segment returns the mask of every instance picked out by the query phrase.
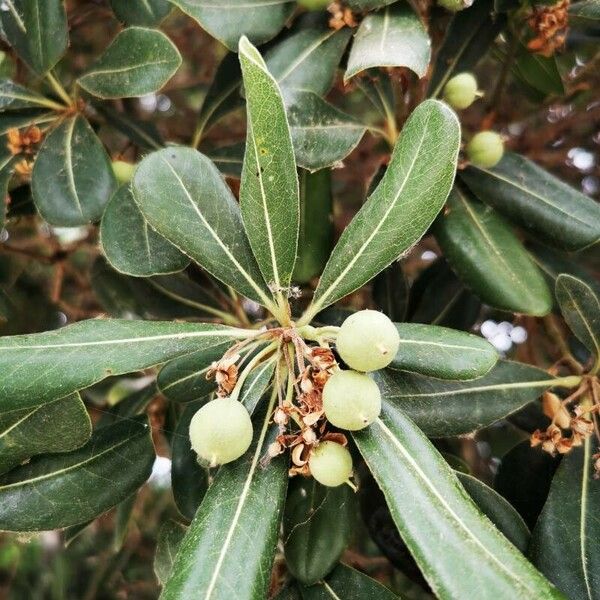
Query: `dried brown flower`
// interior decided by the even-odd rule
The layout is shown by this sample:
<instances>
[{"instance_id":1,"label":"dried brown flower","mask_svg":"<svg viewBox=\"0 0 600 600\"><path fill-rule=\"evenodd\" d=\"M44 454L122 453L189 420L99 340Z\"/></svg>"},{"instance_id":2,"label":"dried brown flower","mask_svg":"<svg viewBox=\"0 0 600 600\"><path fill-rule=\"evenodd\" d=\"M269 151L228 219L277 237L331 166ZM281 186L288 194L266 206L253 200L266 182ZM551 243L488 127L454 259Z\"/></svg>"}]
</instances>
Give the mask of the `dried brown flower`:
<instances>
[{"instance_id":1,"label":"dried brown flower","mask_svg":"<svg viewBox=\"0 0 600 600\"><path fill-rule=\"evenodd\" d=\"M13 156L24 153L31 154L34 152L34 146L38 144L44 136L38 126L32 126L22 131L16 128L10 128L7 132L7 147Z\"/></svg>"},{"instance_id":2,"label":"dried brown flower","mask_svg":"<svg viewBox=\"0 0 600 600\"><path fill-rule=\"evenodd\" d=\"M356 27L358 23L355 16L349 8L343 6L341 1L335 1L328 6L328 10L332 15L329 21L329 27L333 29L338 30L345 26L352 27Z\"/></svg>"},{"instance_id":3,"label":"dried brown flower","mask_svg":"<svg viewBox=\"0 0 600 600\"><path fill-rule=\"evenodd\" d=\"M217 394L220 396L228 396L233 390L237 381L238 373L238 368L236 364L240 357L239 353L233 355L223 357L220 361L213 362L206 375L207 379L215 378L218 387Z\"/></svg>"},{"instance_id":4,"label":"dried brown flower","mask_svg":"<svg viewBox=\"0 0 600 600\"><path fill-rule=\"evenodd\" d=\"M551 56L564 45L568 29L568 9L570 4L570 0L561 0L555 4L550 6L543 5L534 7L527 21L528 25L533 31L535 37L528 42L527 47L530 51L547 57Z\"/></svg>"}]
</instances>

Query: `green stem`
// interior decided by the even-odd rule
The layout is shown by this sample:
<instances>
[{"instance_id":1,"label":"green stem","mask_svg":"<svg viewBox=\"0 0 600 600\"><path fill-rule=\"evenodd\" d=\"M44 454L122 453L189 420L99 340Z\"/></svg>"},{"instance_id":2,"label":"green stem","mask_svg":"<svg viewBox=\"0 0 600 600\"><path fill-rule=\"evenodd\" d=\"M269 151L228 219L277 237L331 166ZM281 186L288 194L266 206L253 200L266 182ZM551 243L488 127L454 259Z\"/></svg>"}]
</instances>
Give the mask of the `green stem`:
<instances>
[{"instance_id":1,"label":"green stem","mask_svg":"<svg viewBox=\"0 0 600 600\"><path fill-rule=\"evenodd\" d=\"M74 104L72 99L58 80L58 79L53 76L51 72L46 73L46 78L51 85L53 89L56 93L63 101L67 107L71 107ZM61 111L62 109L65 107L61 107Z\"/></svg>"},{"instance_id":2,"label":"green stem","mask_svg":"<svg viewBox=\"0 0 600 600\"><path fill-rule=\"evenodd\" d=\"M237 400L238 398L244 383L250 373L259 362L266 356L271 353L276 349L278 342L273 342L268 345L250 360L240 375L236 383L235 387L230 396L230 399Z\"/></svg>"},{"instance_id":3,"label":"green stem","mask_svg":"<svg viewBox=\"0 0 600 600\"><path fill-rule=\"evenodd\" d=\"M553 379L549 380L545 383L552 387L556 387L573 388L579 386L583 379L583 376L575 375L560 377Z\"/></svg>"}]
</instances>

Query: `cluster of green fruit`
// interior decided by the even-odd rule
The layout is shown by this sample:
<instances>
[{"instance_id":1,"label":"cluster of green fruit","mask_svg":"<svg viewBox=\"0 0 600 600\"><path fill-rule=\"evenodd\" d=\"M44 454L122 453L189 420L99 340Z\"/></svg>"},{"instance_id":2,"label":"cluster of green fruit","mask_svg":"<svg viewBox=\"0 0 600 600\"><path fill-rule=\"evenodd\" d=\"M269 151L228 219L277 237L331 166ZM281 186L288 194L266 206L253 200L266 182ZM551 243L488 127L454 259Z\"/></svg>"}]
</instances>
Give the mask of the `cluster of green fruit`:
<instances>
[{"instance_id":1,"label":"cluster of green fruit","mask_svg":"<svg viewBox=\"0 0 600 600\"><path fill-rule=\"evenodd\" d=\"M481 168L490 168L496 165L501 159L504 153L504 143L502 138L496 131L480 131L472 137L466 147L467 155L471 164ZM476 99L482 95L478 90L477 81L471 73L466 72L455 75L447 82L443 91L443 99L455 110L463 110L469 107Z\"/></svg>"},{"instance_id":2,"label":"cluster of green fruit","mask_svg":"<svg viewBox=\"0 0 600 600\"><path fill-rule=\"evenodd\" d=\"M388 317L376 311L364 310L353 314L344 321L337 334L336 349L342 361L350 368L336 370L327 381L323 389L323 411L330 424L341 429L355 431L365 428L377 419L381 410L381 396L378 386L367 373L388 366L396 355L400 342L398 331ZM253 435L253 429L249 413L239 401L230 397L214 399L205 405L192 417L189 433L192 447L201 460L212 466L225 464L241 457L249 449ZM312 476L323 485L335 487L348 481L352 474L352 459L347 447L332 441L322 441L315 446L309 458L309 466Z\"/></svg>"}]
</instances>

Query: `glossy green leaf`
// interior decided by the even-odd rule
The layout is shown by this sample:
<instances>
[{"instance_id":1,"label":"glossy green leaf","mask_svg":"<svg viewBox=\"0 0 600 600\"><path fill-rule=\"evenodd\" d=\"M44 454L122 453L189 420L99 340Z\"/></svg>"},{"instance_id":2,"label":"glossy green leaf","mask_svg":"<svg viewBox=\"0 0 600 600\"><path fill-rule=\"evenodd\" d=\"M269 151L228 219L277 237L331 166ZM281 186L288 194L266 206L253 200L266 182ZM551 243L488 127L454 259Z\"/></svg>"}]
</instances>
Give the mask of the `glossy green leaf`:
<instances>
[{"instance_id":1,"label":"glossy green leaf","mask_svg":"<svg viewBox=\"0 0 600 600\"><path fill-rule=\"evenodd\" d=\"M471 166L461 173L461 177L480 199L493 207L513 221L546 240L550 244L566 250L580 250L592 245L600 240L600 205L596 202L558 179L523 156L508 152L499 164L490 170Z\"/></svg>"},{"instance_id":2,"label":"glossy green leaf","mask_svg":"<svg viewBox=\"0 0 600 600\"><path fill-rule=\"evenodd\" d=\"M363 19L354 38L344 78L345 81L367 69L375 67L405 67L411 69L420 78L424 76L427 70L431 56L431 42L424 26L420 19L408 4L398 3L383 10L369 14Z\"/></svg>"},{"instance_id":3,"label":"glossy green leaf","mask_svg":"<svg viewBox=\"0 0 600 600\"><path fill-rule=\"evenodd\" d=\"M313 92L321 96L327 93L333 84L335 73L351 35L351 29L345 28L337 30L324 26L315 25L301 28L271 47L265 54L265 61L269 71L277 81L281 89L296 89Z\"/></svg>"},{"instance_id":4,"label":"glossy green leaf","mask_svg":"<svg viewBox=\"0 0 600 600\"><path fill-rule=\"evenodd\" d=\"M511 542L522 552L526 552L531 534L519 513L502 496L479 480L469 474L457 472L457 478L478 507L507 538Z\"/></svg>"},{"instance_id":5,"label":"glossy green leaf","mask_svg":"<svg viewBox=\"0 0 600 600\"><path fill-rule=\"evenodd\" d=\"M144 369L185 354L223 344L229 340L234 341L245 335L244 331L213 324L204 324L97 319L84 321L53 331L43 333L0 338L0 400L4 411L37 406L91 385L107 377Z\"/></svg>"},{"instance_id":6,"label":"glossy green leaf","mask_svg":"<svg viewBox=\"0 0 600 600\"><path fill-rule=\"evenodd\" d=\"M8 79L2 79L0 82L0 111L10 111L41 107L52 108L56 108L60 106L34 91L28 89Z\"/></svg>"},{"instance_id":7,"label":"glossy green leaf","mask_svg":"<svg viewBox=\"0 0 600 600\"><path fill-rule=\"evenodd\" d=\"M401 410L387 405L379 419L369 427L352 435L371 471L384 493L393 518L404 540L436 596L442 598L463 598L496 599L500 597L515 597L532 599L563 597L492 524L478 509L459 482L456 475L425 436Z\"/></svg>"},{"instance_id":8,"label":"glossy green leaf","mask_svg":"<svg viewBox=\"0 0 600 600\"><path fill-rule=\"evenodd\" d=\"M378 307L393 321L401 322L405 320L408 308L409 292L409 285L405 274L399 261L396 261L384 270L374 279L372 291L373 298Z\"/></svg>"},{"instance_id":9,"label":"glossy green leaf","mask_svg":"<svg viewBox=\"0 0 600 600\"><path fill-rule=\"evenodd\" d=\"M480 312L481 304L477 297L467 290L465 285L455 274L444 259L440 258L422 271L411 287L411 294L408 313L409 320L420 323L429 323L469 331L475 323Z\"/></svg>"},{"instance_id":10,"label":"glossy green leaf","mask_svg":"<svg viewBox=\"0 0 600 600\"><path fill-rule=\"evenodd\" d=\"M494 347L485 339L471 334L443 327L413 323L397 323L396 327L400 336L400 346L397 354L390 364L390 368L422 374L443 379L468 380L484 376L498 361L498 354Z\"/></svg>"},{"instance_id":11,"label":"glossy green leaf","mask_svg":"<svg viewBox=\"0 0 600 600\"><path fill-rule=\"evenodd\" d=\"M414 245L426 231L446 200L453 182L460 140L460 127L455 114L442 102L427 100L417 107L404 126L383 179L343 233L334 249L321 278L308 316L312 317L323 308L359 288Z\"/></svg>"},{"instance_id":12,"label":"glossy green leaf","mask_svg":"<svg viewBox=\"0 0 600 600\"><path fill-rule=\"evenodd\" d=\"M600 299L590 285L575 277L565 274L560 274L556 281L556 296L562 313L566 323L580 341L593 353L600 365Z\"/></svg>"},{"instance_id":13,"label":"glossy green leaf","mask_svg":"<svg viewBox=\"0 0 600 600\"><path fill-rule=\"evenodd\" d=\"M267 411L261 411L261 419L255 423L255 439L249 451L241 458L220 468L182 542L174 564L172 574L165 586L161 597L165 600L184 598L205 598L230 600L233 589L238 598L266 598L287 485L287 464L284 457L274 458L266 467L263 461L267 456L267 448L277 431L268 425L276 395L273 395Z\"/></svg>"},{"instance_id":14,"label":"glossy green leaf","mask_svg":"<svg viewBox=\"0 0 600 600\"><path fill-rule=\"evenodd\" d=\"M58 61L66 50L68 42L67 25L67 19L63 0L9 0L6 4L5 10L0 11L0 22L4 37L22 59L32 70L41 75L51 69Z\"/></svg>"},{"instance_id":15,"label":"glossy green leaf","mask_svg":"<svg viewBox=\"0 0 600 600\"><path fill-rule=\"evenodd\" d=\"M148 155L139 163L133 182L134 197L147 221L160 234L202 266L214 276L248 297L266 305L270 305L269 292L255 260L245 233L238 204L216 168L206 157L193 149L180 147L170 147Z\"/></svg>"},{"instance_id":16,"label":"glossy green leaf","mask_svg":"<svg viewBox=\"0 0 600 600\"><path fill-rule=\"evenodd\" d=\"M275 369L275 359L270 359L263 362L254 368L248 376L241 389L239 397L239 401L246 407L250 414L253 414L264 394L265 394L271 383Z\"/></svg>"},{"instance_id":17,"label":"glossy green leaf","mask_svg":"<svg viewBox=\"0 0 600 600\"><path fill-rule=\"evenodd\" d=\"M30 457L42 454L65 452L77 449L87 441L91 434L91 422L85 407L78 394L74 394L50 403L32 408L0 413L0 474L8 471Z\"/></svg>"},{"instance_id":18,"label":"glossy green leaf","mask_svg":"<svg viewBox=\"0 0 600 600\"><path fill-rule=\"evenodd\" d=\"M105 99L128 97L137 97L152 93L162 88L175 73L181 64L181 57L176 47L165 34L158 30L139 27L129 27L119 33L104 52L84 75L78 79L78 83L88 92L98 97Z\"/></svg>"},{"instance_id":19,"label":"glossy green leaf","mask_svg":"<svg viewBox=\"0 0 600 600\"><path fill-rule=\"evenodd\" d=\"M225 45L230 50L237 51L239 39L242 35L246 35L253 44L261 44L271 39L281 30L294 8L295 2L288 0L218 0L169 0L176 6L198 22L202 28Z\"/></svg>"},{"instance_id":20,"label":"glossy green leaf","mask_svg":"<svg viewBox=\"0 0 600 600\"><path fill-rule=\"evenodd\" d=\"M300 91L296 90L287 94L286 98L288 115L297 165L313 172L328 167L337 166L358 144L366 131L366 127L348 115L342 112L313 92Z\"/></svg>"},{"instance_id":21,"label":"glossy green leaf","mask_svg":"<svg viewBox=\"0 0 600 600\"><path fill-rule=\"evenodd\" d=\"M137 498L137 493L134 493L117 505L115 512L114 528L113 533L112 547L115 552L121 550L129 532L129 527L131 522L133 509Z\"/></svg>"},{"instance_id":22,"label":"glossy green leaf","mask_svg":"<svg viewBox=\"0 0 600 600\"><path fill-rule=\"evenodd\" d=\"M553 94L562 95L565 93L565 88L559 71L556 57L553 55L548 57L533 53L524 45L520 42L511 39L511 44L516 42L519 46L514 62L512 70L515 77L544 96Z\"/></svg>"},{"instance_id":23,"label":"glossy green leaf","mask_svg":"<svg viewBox=\"0 0 600 600\"><path fill-rule=\"evenodd\" d=\"M355 495L352 489L346 485L330 488L321 485L312 478L295 477L291 482L285 506L283 535L286 566L295 578L305 584L310 585L327 576L337 563L351 538L357 509Z\"/></svg>"},{"instance_id":24,"label":"glossy green leaf","mask_svg":"<svg viewBox=\"0 0 600 600\"><path fill-rule=\"evenodd\" d=\"M600 596L600 522L598 518L598 507L600 503L600 487L594 476L593 460L591 456L595 449L593 439L588 437L583 448L575 448L563 458L554 477L546 503L534 529L529 554L533 562L570 600L597 600Z\"/></svg>"},{"instance_id":25,"label":"glossy green leaf","mask_svg":"<svg viewBox=\"0 0 600 600\"><path fill-rule=\"evenodd\" d=\"M299 174L300 192L300 224L298 248L298 254L293 275L293 281L306 284L312 278L320 274L329 256L333 240L332 208L331 171L324 169L312 174L305 170L301 170Z\"/></svg>"},{"instance_id":26,"label":"glossy green leaf","mask_svg":"<svg viewBox=\"0 0 600 600\"><path fill-rule=\"evenodd\" d=\"M172 8L172 6L168 0L111 0L111 6L117 18L128 25L150 26L158 24L168 15Z\"/></svg>"},{"instance_id":27,"label":"glossy green leaf","mask_svg":"<svg viewBox=\"0 0 600 600\"><path fill-rule=\"evenodd\" d=\"M144 277L181 271L189 264L189 258L152 229L142 215L135 201L129 184L125 184L113 195L103 214L100 231L102 249L110 264L119 272L134 276Z\"/></svg>"},{"instance_id":28,"label":"glossy green leaf","mask_svg":"<svg viewBox=\"0 0 600 600\"><path fill-rule=\"evenodd\" d=\"M230 145L206 148L201 148L201 150L215 165L222 174L226 177L230 177L240 180L242 174L245 146L244 142L239 142Z\"/></svg>"},{"instance_id":29,"label":"glossy green leaf","mask_svg":"<svg viewBox=\"0 0 600 600\"><path fill-rule=\"evenodd\" d=\"M471 7L457 12L450 23L443 42L437 54L432 76L429 85L429 93L433 98L440 95L446 82L455 74L466 71L471 71L476 64L486 55L489 48L499 34L503 30L507 20L505 14L494 14L494 0L477 0Z\"/></svg>"},{"instance_id":30,"label":"glossy green leaf","mask_svg":"<svg viewBox=\"0 0 600 600\"><path fill-rule=\"evenodd\" d=\"M189 435L189 427L191 419L197 411L209 398L205 397L201 400L187 404L177 423L172 442L171 453L172 460L171 473L171 482L174 500L178 510L188 521L192 520L208 488L210 480L209 470L198 463L196 454L191 447ZM161 579L163 585L165 580Z\"/></svg>"},{"instance_id":31,"label":"glossy green leaf","mask_svg":"<svg viewBox=\"0 0 600 600\"><path fill-rule=\"evenodd\" d=\"M241 77L239 58L235 53L231 52L226 55L219 65L202 104L198 117L197 132L198 138L221 118L244 104L240 93Z\"/></svg>"},{"instance_id":32,"label":"glossy green leaf","mask_svg":"<svg viewBox=\"0 0 600 600\"><path fill-rule=\"evenodd\" d=\"M399 597L377 581L358 571L340 563L328 578L310 587L302 587L300 591L302 600L335 600L339 599L348 600L397 600Z\"/></svg>"},{"instance_id":33,"label":"glossy green leaf","mask_svg":"<svg viewBox=\"0 0 600 600\"><path fill-rule=\"evenodd\" d=\"M7 210L7 205L6 201L8 197L8 190L10 182L14 172L14 168L16 164L20 159L14 156L7 150L0 159L0 231L4 226Z\"/></svg>"},{"instance_id":34,"label":"glossy green leaf","mask_svg":"<svg viewBox=\"0 0 600 600\"><path fill-rule=\"evenodd\" d=\"M437 220L434 227L434 234L446 258L459 276L482 301L496 308L521 313L539 316L547 314L552 309L552 295L541 273L509 226L491 208L472 199L462 189L455 187L448 200L447 209Z\"/></svg>"},{"instance_id":35,"label":"glossy green leaf","mask_svg":"<svg viewBox=\"0 0 600 600\"><path fill-rule=\"evenodd\" d=\"M144 150L154 150L162 148L165 145L157 128L151 121L142 121L135 118L125 112L119 112L113 109L104 102L98 102L95 107L106 119L111 125Z\"/></svg>"},{"instance_id":36,"label":"glossy green leaf","mask_svg":"<svg viewBox=\"0 0 600 600\"><path fill-rule=\"evenodd\" d=\"M175 521L170 520L163 524L158 533L155 556L153 566L155 574L160 584L164 585L171 573L176 554L186 531L186 527Z\"/></svg>"},{"instance_id":37,"label":"glossy green leaf","mask_svg":"<svg viewBox=\"0 0 600 600\"><path fill-rule=\"evenodd\" d=\"M581 0L570 5L569 10L569 17L577 22L580 19L586 21L600 21L600 2L597 0Z\"/></svg>"},{"instance_id":38,"label":"glossy green leaf","mask_svg":"<svg viewBox=\"0 0 600 600\"><path fill-rule=\"evenodd\" d=\"M395 2L397 0L347 0L346 3L351 9L358 11L364 11L371 10L382 7Z\"/></svg>"},{"instance_id":39,"label":"glossy green leaf","mask_svg":"<svg viewBox=\"0 0 600 600\"><path fill-rule=\"evenodd\" d=\"M14 111L4 112L0 113L0 135L5 135L11 127L19 129L33 125L37 125L51 122L56 120L56 114L43 108L33 108Z\"/></svg>"},{"instance_id":40,"label":"glossy green leaf","mask_svg":"<svg viewBox=\"0 0 600 600\"><path fill-rule=\"evenodd\" d=\"M499 361L495 367L486 375L478 379L469 381L450 381L397 371L387 370L378 372L376 378L386 402L403 410L428 436L435 437L458 435L472 432L503 418L535 400L552 385L552 378L543 370L517 362Z\"/></svg>"},{"instance_id":41,"label":"glossy green leaf","mask_svg":"<svg viewBox=\"0 0 600 600\"><path fill-rule=\"evenodd\" d=\"M32 193L36 206L42 217L52 225L65 226L76 226L98 221L117 186L108 156L102 144L86 120L81 115L65 119L51 131L42 144L33 167L32 180Z\"/></svg>"},{"instance_id":42,"label":"glossy green leaf","mask_svg":"<svg viewBox=\"0 0 600 600\"><path fill-rule=\"evenodd\" d=\"M239 48L239 53L246 98L247 116L247 129L246 148L240 188L240 205L245 228L250 244L264 278L271 290L279 295L289 288L296 257L299 226L299 198L298 181L290 131L282 96L276 81L269 72L260 53L246 38L242 37Z\"/></svg>"},{"instance_id":43,"label":"glossy green leaf","mask_svg":"<svg viewBox=\"0 0 600 600\"><path fill-rule=\"evenodd\" d=\"M36 531L62 528L93 519L128 497L144 483L150 475L155 456L147 417L143 417L120 422L97 430L83 447L72 452L34 458L28 464L13 470L0 478L0 529L12 531Z\"/></svg>"}]
</instances>

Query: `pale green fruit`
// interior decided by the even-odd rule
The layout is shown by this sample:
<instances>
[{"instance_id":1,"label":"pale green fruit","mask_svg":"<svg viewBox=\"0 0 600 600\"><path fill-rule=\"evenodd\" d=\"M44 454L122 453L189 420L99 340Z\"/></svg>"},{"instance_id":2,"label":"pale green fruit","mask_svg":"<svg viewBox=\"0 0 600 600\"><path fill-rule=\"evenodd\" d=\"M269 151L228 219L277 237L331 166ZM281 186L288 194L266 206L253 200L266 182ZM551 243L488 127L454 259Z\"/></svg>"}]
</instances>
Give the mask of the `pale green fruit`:
<instances>
[{"instance_id":1,"label":"pale green fruit","mask_svg":"<svg viewBox=\"0 0 600 600\"><path fill-rule=\"evenodd\" d=\"M474 0L438 0L437 3L439 5L451 12L457 12L467 8L472 5Z\"/></svg>"},{"instance_id":2,"label":"pale green fruit","mask_svg":"<svg viewBox=\"0 0 600 600\"><path fill-rule=\"evenodd\" d=\"M130 182L133 177L136 165L124 161L118 160L112 161L112 166L113 172L119 184L127 183Z\"/></svg>"},{"instance_id":3,"label":"pale green fruit","mask_svg":"<svg viewBox=\"0 0 600 600\"><path fill-rule=\"evenodd\" d=\"M190 423L189 432L192 448L202 460L213 466L229 463L243 455L248 449L252 441L253 431L251 420L248 411L239 401L228 398L218 398L206 404L195 413Z\"/></svg>"},{"instance_id":4,"label":"pale green fruit","mask_svg":"<svg viewBox=\"0 0 600 600\"><path fill-rule=\"evenodd\" d=\"M349 451L343 446L337 443L329 441L320 442L312 452L309 459L309 467L312 475L317 481L323 485L331 487L336 487L347 482L352 474L352 459Z\"/></svg>"},{"instance_id":5,"label":"pale green fruit","mask_svg":"<svg viewBox=\"0 0 600 600\"><path fill-rule=\"evenodd\" d=\"M377 419L381 411L381 395L377 384L366 374L350 370L338 371L331 376L323 388L323 407L326 417L331 424L342 429L354 431L365 428Z\"/></svg>"},{"instance_id":6,"label":"pale green fruit","mask_svg":"<svg viewBox=\"0 0 600 600\"><path fill-rule=\"evenodd\" d=\"M465 72L452 77L446 84L444 88L443 95L444 99L450 106L456 110L460 110L465 109L471 105L478 96L477 83L476 79L471 73Z\"/></svg>"},{"instance_id":7,"label":"pale green fruit","mask_svg":"<svg viewBox=\"0 0 600 600\"><path fill-rule=\"evenodd\" d=\"M490 168L496 165L502 158L504 151L504 144L501 136L497 133L493 131L483 131L478 133L471 139L466 148L467 154L470 161L473 165L483 168Z\"/></svg>"},{"instance_id":8,"label":"pale green fruit","mask_svg":"<svg viewBox=\"0 0 600 600\"><path fill-rule=\"evenodd\" d=\"M298 4L303 7L309 10L318 10L327 8L328 6L333 0L298 0Z\"/></svg>"},{"instance_id":9,"label":"pale green fruit","mask_svg":"<svg viewBox=\"0 0 600 600\"><path fill-rule=\"evenodd\" d=\"M380 312L372 310L362 310L351 315L344 321L337 335L336 344L337 351L344 362L353 369L365 372L377 370L386 367L395 358L400 342L399 334L395 326L387 316Z\"/></svg>"}]
</instances>

